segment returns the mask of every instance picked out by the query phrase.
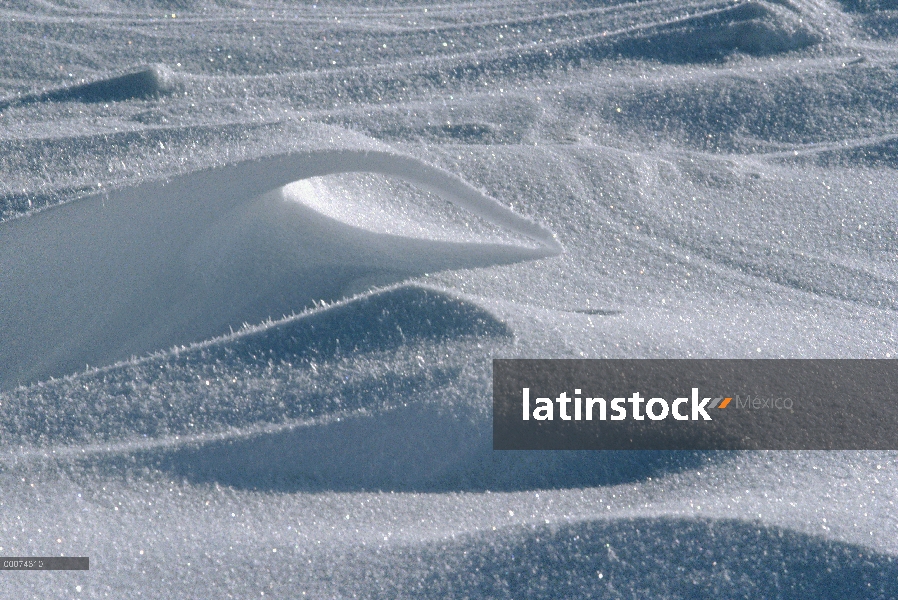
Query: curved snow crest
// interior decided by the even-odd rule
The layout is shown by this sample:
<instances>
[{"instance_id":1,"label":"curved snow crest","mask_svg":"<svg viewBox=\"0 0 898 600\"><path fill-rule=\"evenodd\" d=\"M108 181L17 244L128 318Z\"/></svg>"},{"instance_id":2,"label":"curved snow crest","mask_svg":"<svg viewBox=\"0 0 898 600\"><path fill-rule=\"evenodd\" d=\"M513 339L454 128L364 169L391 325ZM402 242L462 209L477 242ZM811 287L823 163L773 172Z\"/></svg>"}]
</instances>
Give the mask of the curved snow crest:
<instances>
[{"instance_id":1,"label":"curved snow crest","mask_svg":"<svg viewBox=\"0 0 898 600\"><path fill-rule=\"evenodd\" d=\"M245 330L201 343L0 394L0 457L11 448L20 448L22 455L46 452L59 456L82 452L99 443L105 450L117 444L131 450L182 443L191 435L201 441L226 430L231 437L272 430L270 424L306 424L355 411L375 411L415 386L418 371L427 372L416 349L425 344L514 337L510 328L487 310L463 298L430 287L402 284L317 308L277 322L253 326ZM368 376L360 366L352 378L346 376L343 356L361 365L373 354L375 362L384 354L394 355L416 348L411 371L395 366L392 377Z\"/></svg>"},{"instance_id":2,"label":"curved snow crest","mask_svg":"<svg viewBox=\"0 0 898 600\"><path fill-rule=\"evenodd\" d=\"M201 171L162 182L152 182L85 198L0 225L0 332L0 389L51 377L221 335L240 326L290 314L321 300L332 301L368 288L443 269L482 267L555 256L563 251L551 231L514 212L452 174L411 157L382 150L336 149L300 151ZM281 187L304 178L351 172L367 172L401 178L434 193L493 224L527 238L528 244L450 242L373 232L328 217L286 195Z\"/></svg>"}]
</instances>

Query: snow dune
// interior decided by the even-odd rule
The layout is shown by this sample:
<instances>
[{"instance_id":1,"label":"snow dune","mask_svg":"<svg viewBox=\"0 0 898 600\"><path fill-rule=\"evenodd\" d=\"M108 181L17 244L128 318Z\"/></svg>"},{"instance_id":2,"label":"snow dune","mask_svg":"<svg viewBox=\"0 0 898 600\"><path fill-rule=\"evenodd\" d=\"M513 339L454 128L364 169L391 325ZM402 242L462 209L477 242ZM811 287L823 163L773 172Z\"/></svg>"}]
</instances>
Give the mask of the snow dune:
<instances>
[{"instance_id":1,"label":"snow dune","mask_svg":"<svg viewBox=\"0 0 898 600\"><path fill-rule=\"evenodd\" d=\"M562 452L492 452L492 423L487 402L469 395L472 384L489 394L490 382L480 379L466 383L466 361L483 354L482 343L510 343L515 333L495 315L466 300L415 285L399 285L197 345L98 370L8 393L4 405L5 424L1 459L14 470L58 458L64 468L133 476L149 468L178 478L245 489L287 492L339 490L475 491L618 484L700 465L708 452ZM209 376L196 379L194 369L197 364L209 365ZM161 373L177 383L178 392L157 380ZM176 404L165 400L171 393L180 397ZM445 354L463 352L462 360Z\"/></svg>"},{"instance_id":2,"label":"snow dune","mask_svg":"<svg viewBox=\"0 0 898 600\"><path fill-rule=\"evenodd\" d=\"M345 556L345 564L365 563L363 578L346 583L341 591L348 596L374 588L385 597L443 598L447 597L526 598L618 597L735 598L750 588L753 597L784 597L782 582L759 573L793 573L788 582L790 598L885 598L894 593L898 567L891 557L850 544L830 542L780 528L754 525L737 519L698 519L662 517L588 520L572 523L506 528L498 534L474 534L426 546L397 549L394 555L373 562L364 554ZM505 575L499 581L493 576L497 570ZM439 562L440 571L431 567Z\"/></svg>"},{"instance_id":3,"label":"snow dune","mask_svg":"<svg viewBox=\"0 0 898 600\"><path fill-rule=\"evenodd\" d=\"M0 240L0 325L5 333L0 355L0 381L3 387L67 374L87 365L102 365L152 351L206 339L273 317L279 318L320 301L332 301L375 284L384 284L442 269L500 264L555 255L562 250L548 230L518 215L456 177L407 156L367 150L309 151L261 159L98 195L3 224ZM349 172L370 172L404 179L445 198L481 218L525 237L532 245L438 241L372 231L320 214L302 200L308 188L286 185L300 179Z\"/></svg>"},{"instance_id":4,"label":"snow dune","mask_svg":"<svg viewBox=\"0 0 898 600\"><path fill-rule=\"evenodd\" d=\"M264 0L118 3L15 0L0 7L0 412L0 555L90 555L91 572L4 573L0 596L20 598L703 598L897 598L896 452L493 452L491 448L491 360L496 357L747 358L893 358L898 347L898 228L895 191L898 187L898 17L887 0L585 0L355 3L341 0L297 4Z\"/></svg>"}]
</instances>

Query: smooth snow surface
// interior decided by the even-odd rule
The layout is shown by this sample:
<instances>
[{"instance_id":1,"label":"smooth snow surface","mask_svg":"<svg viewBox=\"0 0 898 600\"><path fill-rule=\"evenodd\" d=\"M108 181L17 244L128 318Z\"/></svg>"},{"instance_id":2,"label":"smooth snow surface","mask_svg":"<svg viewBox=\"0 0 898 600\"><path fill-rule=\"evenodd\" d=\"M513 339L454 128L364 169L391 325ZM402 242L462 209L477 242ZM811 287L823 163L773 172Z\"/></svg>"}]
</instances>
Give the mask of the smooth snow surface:
<instances>
[{"instance_id":1,"label":"smooth snow surface","mask_svg":"<svg viewBox=\"0 0 898 600\"><path fill-rule=\"evenodd\" d=\"M886 0L503 2L411 3L14 0L0 7L0 556L90 556L88 572L3 572L0 598L898 598L898 455L894 452L492 452L491 361L495 357L566 358L596 357L893 358L898 350L898 11Z\"/></svg>"}]
</instances>

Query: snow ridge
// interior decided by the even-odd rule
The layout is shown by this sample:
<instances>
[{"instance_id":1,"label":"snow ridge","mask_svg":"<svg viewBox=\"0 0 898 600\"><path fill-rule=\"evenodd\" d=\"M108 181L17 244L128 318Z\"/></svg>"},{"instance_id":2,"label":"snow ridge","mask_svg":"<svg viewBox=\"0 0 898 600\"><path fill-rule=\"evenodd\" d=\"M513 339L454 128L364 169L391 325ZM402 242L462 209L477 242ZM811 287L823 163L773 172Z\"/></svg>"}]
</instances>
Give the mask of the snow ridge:
<instances>
[{"instance_id":1,"label":"snow ridge","mask_svg":"<svg viewBox=\"0 0 898 600\"><path fill-rule=\"evenodd\" d=\"M414 158L384 151L338 149L305 151L242 162L159 182L152 182L78 200L2 224L0 239L0 288L9 291L0 296L0 324L5 336L0 352L0 387L68 374L89 365L100 366L132 356L205 339L272 317L278 318L322 300L332 301L370 287L444 269L479 267L554 256L563 251L549 230L509 209L452 174ZM320 214L280 189L291 182L306 178L347 172L371 172L407 180L442 197L481 218L526 238L521 244L437 241L368 231Z\"/></svg>"}]
</instances>

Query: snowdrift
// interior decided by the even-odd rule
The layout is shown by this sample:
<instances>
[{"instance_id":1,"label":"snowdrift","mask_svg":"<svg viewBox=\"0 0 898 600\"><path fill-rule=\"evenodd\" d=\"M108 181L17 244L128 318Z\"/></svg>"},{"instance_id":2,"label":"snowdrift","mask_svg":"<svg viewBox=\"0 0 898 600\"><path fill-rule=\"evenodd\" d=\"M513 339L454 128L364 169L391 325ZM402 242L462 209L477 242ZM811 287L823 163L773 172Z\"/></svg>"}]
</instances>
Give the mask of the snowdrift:
<instances>
[{"instance_id":1,"label":"snowdrift","mask_svg":"<svg viewBox=\"0 0 898 600\"><path fill-rule=\"evenodd\" d=\"M88 365L100 366L136 355L207 339L272 317L279 318L321 301L333 301L375 283L381 285L442 269L486 266L556 255L562 250L548 230L518 215L451 174L406 156L367 150L312 151L251 161L93 196L3 224L0 239L0 324L5 334L0 353L0 381L3 387L67 374ZM318 213L284 186L293 181L317 176L362 171L406 179L447 199L479 217L523 236L532 244L471 243L427 240L367 231Z\"/></svg>"}]
</instances>

